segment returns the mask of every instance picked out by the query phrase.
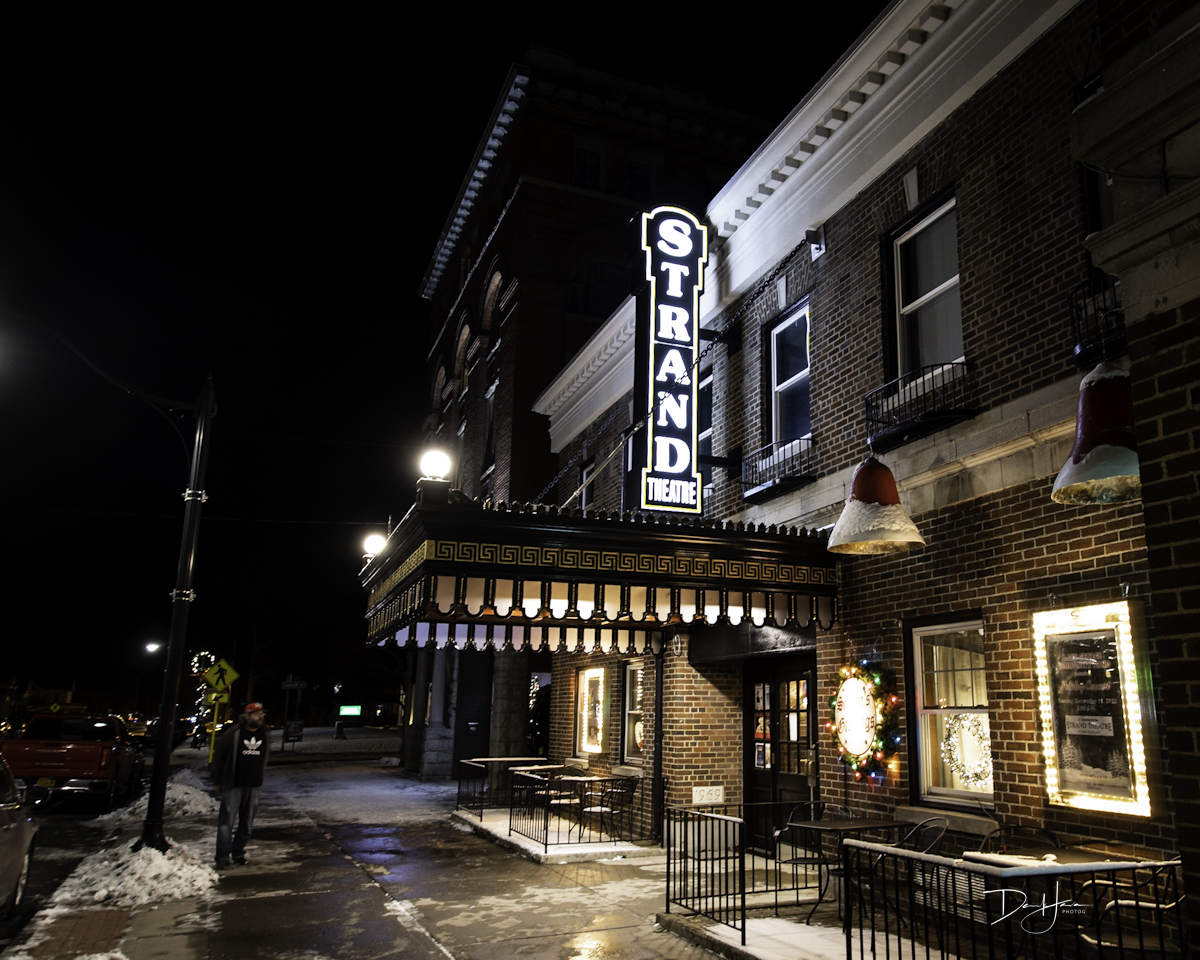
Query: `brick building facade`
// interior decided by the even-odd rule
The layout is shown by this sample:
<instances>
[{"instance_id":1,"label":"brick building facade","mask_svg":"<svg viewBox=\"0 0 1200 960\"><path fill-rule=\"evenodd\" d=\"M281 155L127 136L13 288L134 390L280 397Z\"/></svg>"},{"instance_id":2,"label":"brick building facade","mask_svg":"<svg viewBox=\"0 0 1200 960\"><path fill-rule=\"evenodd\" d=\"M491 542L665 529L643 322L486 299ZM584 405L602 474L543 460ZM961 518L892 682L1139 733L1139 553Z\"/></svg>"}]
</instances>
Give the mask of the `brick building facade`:
<instances>
[{"instance_id":1,"label":"brick building facade","mask_svg":"<svg viewBox=\"0 0 1200 960\"><path fill-rule=\"evenodd\" d=\"M751 537L826 529L840 516L857 465L870 450L886 461L926 545L909 553L839 558L836 612L771 624L757 593L745 593L745 617L680 626L654 619L663 653L560 649L553 654L548 754L602 775L661 770L669 805L718 789L727 802L837 800L860 812L950 819L953 849L971 846L1000 822L1020 822L1158 857L1182 855L1193 890L1200 857L1196 643L1197 495L1197 304L1200 300L1200 192L1185 176L1193 152L1195 71L1196 5L1110 0L1001 0L988 4L897 0L703 208L714 236L701 304L701 322L711 334L697 371L711 424L702 528ZM574 326L537 313L553 286L512 269L526 240L512 219L512 248L499 256L484 244L446 308L432 349L430 439L460 437L458 485L470 496L528 500L546 483L546 498L599 523L629 510L630 451L640 438L634 393L635 300ZM1068 298L1083 319L1100 315L1101 271L1120 280L1102 310L1111 319L1118 294L1127 333L1144 500L1111 505L1062 505L1050 499L1055 476L1071 452L1082 373ZM1053 694L1037 659L1047 617L1090 617L1101 605L1132 625L1138 683L1107 732L1077 720L1073 736L1043 737L1044 698ZM825 721L843 672L866 663L894 673L900 733L871 772L843 762ZM594 223L612 261L638 261L637 241L588 194L579 217ZM558 374L525 377L523 336L557 353ZM581 705L587 671L599 671L601 697L593 731ZM1137 784L1132 713L1144 716L1145 782ZM629 698L633 683L662 688L661 713ZM1052 778L1073 781L1076 802L1052 802ZM650 517L664 543L685 541L687 532ZM552 233L550 214L528 223ZM485 243L509 236L502 221Z\"/></svg>"},{"instance_id":2,"label":"brick building facade","mask_svg":"<svg viewBox=\"0 0 1200 960\"><path fill-rule=\"evenodd\" d=\"M993 4L987 11L900 3L707 206L708 219L718 234L705 291L706 325L725 334L701 363L701 378L711 377L712 451L738 464L714 469L704 516L729 523L824 527L836 520L874 429L863 418L868 394L900 396L914 388L897 315L898 245L952 211L965 391L941 420L876 431L875 447L896 476L904 504L928 543L910 554L840 560L839 623L792 650L809 679L812 734L819 774L811 795L845 802L862 813L947 814L960 850L1001 822L1021 822L1165 856L1177 855L1175 754L1195 749L1186 640L1162 642L1163 616L1189 607L1188 577L1171 573L1165 602L1152 570L1190 564L1193 414L1185 399L1196 381L1184 306L1154 318L1151 349L1131 327L1134 371L1153 354L1154 378L1135 387L1139 411L1154 410L1156 427L1139 426L1148 503L1161 483L1169 505L1066 506L1050 500L1051 485L1071 450L1080 377L1068 309L1069 294L1095 280L1088 236L1111 221L1111 199L1071 147L1072 123L1103 67L1092 34L1112 11L1098 3ZM1088 810L1048 802L1033 635L1034 614L1127 601L1142 621L1141 662L1161 724L1150 734L1152 816ZM689 803L693 788L721 785L728 801L752 800L753 679L788 658L711 663L691 658L686 632L666 660L664 773L669 769L668 802ZM993 789L968 791L953 774L927 772L944 761L941 737L921 733L918 648L941 624L978 630ZM620 442L603 424L612 408L633 403L603 379L629 357L615 314L539 398L561 464L612 451ZM902 741L885 777L850 779L823 722L842 667L865 658L893 667L905 711ZM802 312L808 324L808 430L802 438L777 433L771 346L779 326ZM551 755L576 755L574 704L564 696ZM622 504L611 477L592 501L613 510ZM619 762L620 731L613 728L613 752L590 762L606 772ZM1155 555L1146 545L1156 526L1177 539ZM768 796L801 798L795 777ZM575 490L569 472L555 489L561 503ZM803 469L796 469L789 441L803 441ZM964 71L965 49L989 68ZM620 658L612 656L609 683L618 683ZM1164 655L1174 660L1170 678L1159 667ZM569 676L583 661L556 666ZM954 354L932 362L953 367Z\"/></svg>"}]
</instances>

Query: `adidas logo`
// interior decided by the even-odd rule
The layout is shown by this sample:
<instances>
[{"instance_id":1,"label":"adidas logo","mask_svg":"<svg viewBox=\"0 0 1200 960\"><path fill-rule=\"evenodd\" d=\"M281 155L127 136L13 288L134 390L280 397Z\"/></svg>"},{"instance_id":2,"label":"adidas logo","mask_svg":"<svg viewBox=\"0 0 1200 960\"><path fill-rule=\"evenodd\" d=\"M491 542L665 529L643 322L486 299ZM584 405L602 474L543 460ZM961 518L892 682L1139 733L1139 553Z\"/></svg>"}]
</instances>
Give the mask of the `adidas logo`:
<instances>
[{"instance_id":1,"label":"adidas logo","mask_svg":"<svg viewBox=\"0 0 1200 960\"><path fill-rule=\"evenodd\" d=\"M260 755L260 751L263 741L252 737L243 741L244 747L242 754L256 756Z\"/></svg>"}]
</instances>

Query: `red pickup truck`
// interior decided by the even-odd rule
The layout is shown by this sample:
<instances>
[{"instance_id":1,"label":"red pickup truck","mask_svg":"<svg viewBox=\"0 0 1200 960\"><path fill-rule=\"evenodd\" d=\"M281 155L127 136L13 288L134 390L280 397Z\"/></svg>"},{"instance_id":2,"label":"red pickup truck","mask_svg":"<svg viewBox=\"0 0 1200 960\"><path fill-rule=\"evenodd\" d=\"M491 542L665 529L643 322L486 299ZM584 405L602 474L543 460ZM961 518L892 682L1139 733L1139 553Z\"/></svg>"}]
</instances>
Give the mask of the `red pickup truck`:
<instances>
[{"instance_id":1,"label":"red pickup truck","mask_svg":"<svg viewBox=\"0 0 1200 960\"><path fill-rule=\"evenodd\" d=\"M43 714L33 716L17 739L0 740L0 750L14 777L27 785L46 788L50 795L83 795L95 799L103 811L110 810L117 798L131 794L140 783L145 760L119 718L111 715L77 715Z\"/></svg>"}]
</instances>

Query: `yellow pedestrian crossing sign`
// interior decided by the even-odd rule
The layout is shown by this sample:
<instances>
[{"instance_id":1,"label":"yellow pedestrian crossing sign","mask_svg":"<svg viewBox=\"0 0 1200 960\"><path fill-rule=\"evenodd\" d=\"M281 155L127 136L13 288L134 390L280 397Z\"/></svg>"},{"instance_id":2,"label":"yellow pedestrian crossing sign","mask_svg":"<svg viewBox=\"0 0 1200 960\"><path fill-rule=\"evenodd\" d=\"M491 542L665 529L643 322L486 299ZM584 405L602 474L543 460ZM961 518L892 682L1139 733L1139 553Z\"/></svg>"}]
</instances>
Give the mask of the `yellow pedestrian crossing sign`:
<instances>
[{"instance_id":1,"label":"yellow pedestrian crossing sign","mask_svg":"<svg viewBox=\"0 0 1200 960\"><path fill-rule=\"evenodd\" d=\"M228 690L221 692L214 691L206 694L205 699L208 704L226 704L230 702L230 695Z\"/></svg>"},{"instance_id":2,"label":"yellow pedestrian crossing sign","mask_svg":"<svg viewBox=\"0 0 1200 960\"><path fill-rule=\"evenodd\" d=\"M226 661L222 658L212 665L203 675L207 683L219 691L225 691L241 675Z\"/></svg>"}]
</instances>

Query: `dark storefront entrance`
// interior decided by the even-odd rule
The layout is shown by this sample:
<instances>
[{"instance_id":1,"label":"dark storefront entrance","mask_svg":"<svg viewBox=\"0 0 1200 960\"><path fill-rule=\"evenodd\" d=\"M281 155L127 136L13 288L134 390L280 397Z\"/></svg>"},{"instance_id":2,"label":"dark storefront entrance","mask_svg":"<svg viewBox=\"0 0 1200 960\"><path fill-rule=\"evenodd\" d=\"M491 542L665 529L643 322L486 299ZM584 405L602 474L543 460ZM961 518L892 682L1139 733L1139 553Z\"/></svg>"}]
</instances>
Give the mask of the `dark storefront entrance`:
<instances>
[{"instance_id":1,"label":"dark storefront entrance","mask_svg":"<svg viewBox=\"0 0 1200 960\"><path fill-rule=\"evenodd\" d=\"M817 712L814 699L816 662L815 653L803 653L798 655L746 660L744 679L744 797L751 803L773 802L788 805L818 800L817 739ZM753 845L760 849L769 849L769 836L754 836Z\"/></svg>"}]
</instances>

